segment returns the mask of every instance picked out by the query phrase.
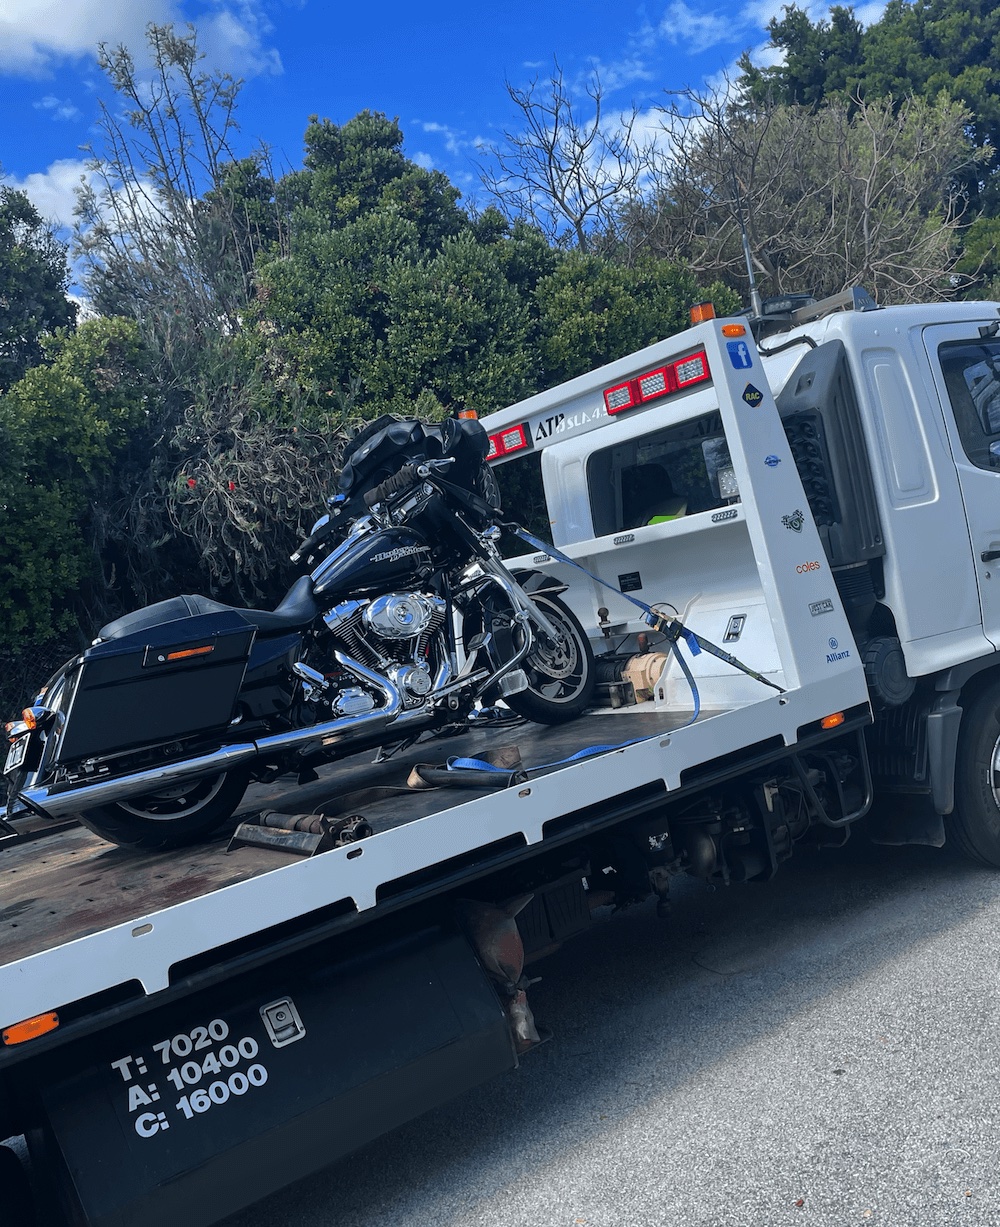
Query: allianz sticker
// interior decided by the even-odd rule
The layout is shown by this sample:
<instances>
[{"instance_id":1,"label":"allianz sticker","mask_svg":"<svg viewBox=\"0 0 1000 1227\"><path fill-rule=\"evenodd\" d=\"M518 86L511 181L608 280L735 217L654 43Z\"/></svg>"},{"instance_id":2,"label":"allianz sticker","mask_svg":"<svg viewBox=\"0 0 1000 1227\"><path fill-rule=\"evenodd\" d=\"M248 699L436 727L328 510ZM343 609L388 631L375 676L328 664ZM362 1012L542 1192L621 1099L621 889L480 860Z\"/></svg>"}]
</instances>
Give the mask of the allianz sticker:
<instances>
[{"instance_id":1,"label":"allianz sticker","mask_svg":"<svg viewBox=\"0 0 1000 1227\"><path fill-rule=\"evenodd\" d=\"M824 599L810 603L808 607L810 612L813 617L828 613L834 612L834 605L831 598Z\"/></svg>"},{"instance_id":2,"label":"allianz sticker","mask_svg":"<svg viewBox=\"0 0 1000 1227\"><path fill-rule=\"evenodd\" d=\"M801 509L797 509L790 515L784 515L780 518L782 524L785 528L800 534L804 524L804 514Z\"/></svg>"},{"instance_id":3,"label":"allianz sticker","mask_svg":"<svg viewBox=\"0 0 1000 1227\"><path fill-rule=\"evenodd\" d=\"M850 650L839 651L839 641L835 638L831 637L828 641L830 651L826 657L827 663L834 663L850 657Z\"/></svg>"},{"instance_id":4,"label":"allianz sticker","mask_svg":"<svg viewBox=\"0 0 1000 1227\"><path fill-rule=\"evenodd\" d=\"M748 383L742 395L742 399L750 406L755 408L759 406L763 399L763 393L751 383Z\"/></svg>"},{"instance_id":5,"label":"allianz sticker","mask_svg":"<svg viewBox=\"0 0 1000 1227\"><path fill-rule=\"evenodd\" d=\"M766 455L764 462L766 466L773 469L781 463L781 458L774 454Z\"/></svg>"},{"instance_id":6,"label":"allianz sticker","mask_svg":"<svg viewBox=\"0 0 1000 1227\"><path fill-rule=\"evenodd\" d=\"M530 427L534 441L542 441L550 438L574 433L607 416L606 407L602 404L591 411L582 410L571 414L557 413L547 417L538 419L530 423Z\"/></svg>"},{"instance_id":7,"label":"allianz sticker","mask_svg":"<svg viewBox=\"0 0 1000 1227\"><path fill-rule=\"evenodd\" d=\"M713 513L710 520L714 523L731 520L737 518L738 512L736 508L731 508Z\"/></svg>"}]
</instances>

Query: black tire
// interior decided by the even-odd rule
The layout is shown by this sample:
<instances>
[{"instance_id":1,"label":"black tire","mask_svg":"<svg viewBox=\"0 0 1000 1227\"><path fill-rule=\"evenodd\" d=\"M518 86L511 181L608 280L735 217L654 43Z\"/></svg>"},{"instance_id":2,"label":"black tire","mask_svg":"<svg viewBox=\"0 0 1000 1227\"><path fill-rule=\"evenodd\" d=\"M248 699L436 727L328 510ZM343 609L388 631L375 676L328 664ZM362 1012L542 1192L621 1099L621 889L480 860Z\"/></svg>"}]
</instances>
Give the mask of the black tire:
<instances>
[{"instance_id":1,"label":"black tire","mask_svg":"<svg viewBox=\"0 0 1000 1227\"><path fill-rule=\"evenodd\" d=\"M250 768L245 766L214 776L201 778L161 792L90 810L78 815L83 824L109 842L139 850L161 850L198 842L210 835L235 812L249 783Z\"/></svg>"},{"instance_id":2,"label":"black tire","mask_svg":"<svg viewBox=\"0 0 1000 1227\"><path fill-rule=\"evenodd\" d=\"M33 1200L27 1171L17 1154L7 1146L0 1144L0 1227L34 1227L37 1220L33 1208Z\"/></svg>"},{"instance_id":3,"label":"black tire","mask_svg":"<svg viewBox=\"0 0 1000 1227\"><path fill-rule=\"evenodd\" d=\"M956 764L956 810L946 818L946 829L949 837L964 854L985 865L1000 868L1000 737L1000 681L994 681L964 708Z\"/></svg>"},{"instance_id":4,"label":"black tire","mask_svg":"<svg viewBox=\"0 0 1000 1227\"><path fill-rule=\"evenodd\" d=\"M557 628L565 631L565 638L557 645L548 644L533 627L536 643L521 666L528 678L529 688L505 698L507 706L527 719L539 723L552 725L562 723L578 717L592 702L596 680L593 652L582 626L567 605L556 596L543 590L527 594Z\"/></svg>"}]
</instances>

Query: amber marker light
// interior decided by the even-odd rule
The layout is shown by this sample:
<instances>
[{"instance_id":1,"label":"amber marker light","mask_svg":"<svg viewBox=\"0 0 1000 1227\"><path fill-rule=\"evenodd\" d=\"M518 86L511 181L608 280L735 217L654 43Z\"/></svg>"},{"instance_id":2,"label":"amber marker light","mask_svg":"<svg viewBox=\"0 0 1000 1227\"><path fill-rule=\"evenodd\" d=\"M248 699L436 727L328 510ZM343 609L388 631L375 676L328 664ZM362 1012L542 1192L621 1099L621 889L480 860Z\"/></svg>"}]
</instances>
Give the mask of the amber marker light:
<instances>
[{"instance_id":1,"label":"amber marker light","mask_svg":"<svg viewBox=\"0 0 1000 1227\"><path fill-rule=\"evenodd\" d=\"M27 708L22 711L22 720L29 730L34 730L37 726L37 720L35 714L30 708Z\"/></svg>"},{"instance_id":2,"label":"amber marker light","mask_svg":"<svg viewBox=\"0 0 1000 1227\"><path fill-rule=\"evenodd\" d=\"M13 1046L41 1036L55 1030L59 1025L59 1015L55 1012L47 1012L22 1021L4 1029L0 1035L5 1046Z\"/></svg>"},{"instance_id":3,"label":"amber marker light","mask_svg":"<svg viewBox=\"0 0 1000 1227\"><path fill-rule=\"evenodd\" d=\"M478 420L478 414L476 410L472 409L463 409L458 411L457 416L459 419L474 420Z\"/></svg>"},{"instance_id":4,"label":"amber marker light","mask_svg":"<svg viewBox=\"0 0 1000 1227\"><path fill-rule=\"evenodd\" d=\"M721 332L723 336L730 337L740 337L746 335L746 327L741 324L727 324L721 326Z\"/></svg>"},{"instance_id":5,"label":"amber marker light","mask_svg":"<svg viewBox=\"0 0 1000 1227\"><path fill-rule=\"evenodd\" d=\"M710 302L702 302L691 307L689 311L690 320L692 325L706 322L715 318L715 312L714 305Z\"/></svg>"},{"instance_id":6,"label":"amber marker light","mask_svg":"<svg viewBox=\"0 0 1000 1227\"><path fill-rule=\"evenodd\" d=\"M838 712L827 716L822 719L820 723L822 729L827 730L835 728L843 724L845 720L845 716L843 712Z\"/></svg>"},{"instance_id":7,"label":"amber marker light","mask_svg":"<svg viewBox=\"0 0 1000 1227\"><path fill-rule=\"evenodd\" d=\"M207 645L200 647L176 651L168 654L166 658L167 661L173 661L206 655L214 651L214 645Z\"/></svg>"}]
</instances>

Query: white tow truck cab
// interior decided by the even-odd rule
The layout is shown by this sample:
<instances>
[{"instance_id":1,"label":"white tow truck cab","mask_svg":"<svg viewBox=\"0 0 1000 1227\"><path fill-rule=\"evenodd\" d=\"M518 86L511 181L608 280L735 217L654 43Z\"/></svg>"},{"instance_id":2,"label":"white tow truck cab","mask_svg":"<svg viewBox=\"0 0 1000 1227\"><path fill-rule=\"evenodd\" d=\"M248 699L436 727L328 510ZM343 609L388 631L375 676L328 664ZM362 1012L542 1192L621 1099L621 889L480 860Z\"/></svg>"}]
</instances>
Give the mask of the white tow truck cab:
<instances>
[{"instance_id":1,"label":"white tow truck cab","mask_svg":"<svg viewBox=\"0 0 1000 1227\"><path fill-rule=\"evenodd\" d=\"M594 642L600 682L595 710L559 727L477 725L453 740L421 743L385 762L355 756L294 795L258 794L253 804L298 812L342 797L375 834L313 855L223 842L139 858L107 848L83 828L45 822L0 844L0 1138L27 1134L38 1179L30 1196L15 1152L0 1145L0 1227L24 1227L38 1195L44 1223L102 1227L206 1227L486 1078L514 1067L538 1042L523 967L588 926L601 911L654 897L665 914L672 876L686 872L714 884L768 880L796 847L840 845L876 800L874 835L889 842L943 842L944 823L967 851L1000 866L998 635L1000 623L992 566L1000 557L1000 378L995 304L877 308L858 293L759 321L707 318L683 333L484 419L507 515L543 542L506 548L525 587L561 588ZM502 754L505 772L428 792L405 787L413 764Z\"/></svg>"},{"instance_id":2,"label":"white tow truck cab","mask_svg":"<svg viewBox=\"0 0 1000 1227\"><path fill-rule=\"evenodd\" d=\"M1000 841L988 838L994 783L955 775L963 710L984 693L1000 701L1000 344L997 303L970 302L878 308L861 290L763 319L759 355L744 369L734 320L706 324L487 418L498 465L526 471L514 480L501 470L500 486L543 496L551 542L602 579L653 602L668 602L709 638L739 643L739 655L778 681L819 676L806 646L836 640L826 667L860 658L877 717L868 738L877 796L906 796L907 804L879 808L876 834L890 842L944 842L944 818L955 810L956 783L986 792L984 812L974 818L971 795L951 829L967 850L1000 864ZM692 665L708 707L760 700L750 678L738 682L715 659L699 657ZM623 629L638 630L637 611L601 585L584 583L569 590L581 620L592 625L601 605ZM683 703L685 686L674 664L653 702ZM570 577L567 567L534 554L516 560ZM785 437L765 433L774 420L760 415L773 396ZM798 496L779 481L793 463L804 488ZM988 758L1000 770L996 744Z\"/></svg>"}]
</instances>

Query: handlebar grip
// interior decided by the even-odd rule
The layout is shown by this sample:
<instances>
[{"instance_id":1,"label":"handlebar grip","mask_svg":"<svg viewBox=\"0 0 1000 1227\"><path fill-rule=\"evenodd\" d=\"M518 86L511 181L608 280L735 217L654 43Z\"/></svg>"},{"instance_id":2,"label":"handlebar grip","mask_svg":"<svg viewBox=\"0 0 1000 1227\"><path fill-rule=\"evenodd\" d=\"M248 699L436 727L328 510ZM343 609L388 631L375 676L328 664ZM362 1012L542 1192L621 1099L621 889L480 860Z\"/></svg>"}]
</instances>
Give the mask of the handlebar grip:
<instances>
[{"instance_id":1,"label":"handlebar grip","mask_svg":"<svg viewBox=\"0 0 1000 1227\"><path fill-rule=\"evenodd\" d=\"M416 483L418 476L416 468L413 464L406 464L398 472L364 494L364 502L369 508Z\"/></svg>"}]
</instances>

